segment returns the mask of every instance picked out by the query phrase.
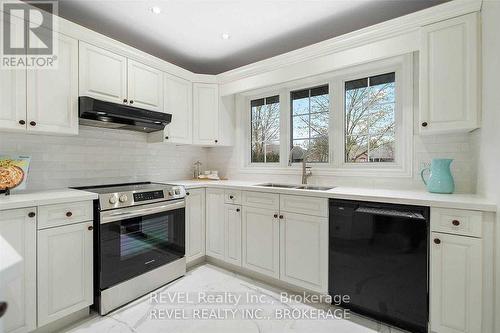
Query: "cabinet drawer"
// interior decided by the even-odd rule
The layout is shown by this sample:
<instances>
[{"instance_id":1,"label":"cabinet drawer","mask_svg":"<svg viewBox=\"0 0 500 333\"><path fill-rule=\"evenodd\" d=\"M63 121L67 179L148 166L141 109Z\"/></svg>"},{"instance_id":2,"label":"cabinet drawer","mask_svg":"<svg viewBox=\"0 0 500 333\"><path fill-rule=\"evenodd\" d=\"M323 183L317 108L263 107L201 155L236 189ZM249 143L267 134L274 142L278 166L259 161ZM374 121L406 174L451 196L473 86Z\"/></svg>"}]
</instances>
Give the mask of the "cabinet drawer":
<instances>
[{"instance_id":1,"label":"cabinet drawer","mask_svg":"<svg viewBox=\"0 0 500 333\"><path fill-rule=\"evenodd\" d=\"M310 197L305 196L289 195L280 195L280 211L284 212L288 212L302 214L326 217L328 216L328 199L324 198Z\"/></svg>"},{"instance_id":2,"label":"cabinet drawer","mask_svg":"<svg viewBox=\"0 0 500 333\"><path fill-rule=\"evenodd\" d=\"M482 237L482 227L483 213L479 211L474 211L454 209L432 208L431 211L431 230L434 231L449 233L477 237Z\"/></svg>"},{"instance_id":3,"label":"cabinet drawer","mask_svg":"<svg viewBox=\"0 0 500 333\"><path fill-rule=\"evenodd\" d=\"M242 205L251 207L271 209L277 211L279 210L279 194L261 192L245 191L242 194Z\"/></svg>"},{"instance_id":4,"label":"cabinet drawer","mask_svg":"<svg viewBox=\"0 0 500 333\"><path fill-rule=\"evenodd\" d=\"M241 191L234 190L225 190L225 203L228 204L241 204L242 200L241 199Z\"/></svg>"},{"instance_id":5,"label":"cabinet drawer","mask_svg":"<svg viewBox=\"0 0 500 333\"><path fill-rule=\"evenodd\" d=\"M42 229L57 226L93 220L93 205L92 201L83 201L81 202L72 202L60 204L41 206L38 209L39 216L38 217L38 229Z\"/></svg>"}]
</instances>

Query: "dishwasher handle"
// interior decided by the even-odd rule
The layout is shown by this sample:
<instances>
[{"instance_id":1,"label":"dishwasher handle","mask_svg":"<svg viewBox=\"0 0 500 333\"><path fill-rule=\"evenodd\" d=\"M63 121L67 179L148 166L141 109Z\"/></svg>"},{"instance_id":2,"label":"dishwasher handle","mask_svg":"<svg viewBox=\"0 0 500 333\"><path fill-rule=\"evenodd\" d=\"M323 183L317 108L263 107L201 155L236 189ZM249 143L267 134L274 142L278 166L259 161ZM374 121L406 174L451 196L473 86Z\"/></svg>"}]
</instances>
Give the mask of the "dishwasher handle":
<instances>
[{"instance_id":1,"label":"dishwasher handle","mask_svg":"<svg viewBox=\"0 0 500 333\"><path fill-rule=\"evenodd\" d=\"M382 216L394 217L407 218L417 220L426 221L426 218L422 214L418 212L406 211L402 211L387 209L379 208L365 207L361 206L354 211L357 213L370 214Z\"/></svg>"}]
</instances>

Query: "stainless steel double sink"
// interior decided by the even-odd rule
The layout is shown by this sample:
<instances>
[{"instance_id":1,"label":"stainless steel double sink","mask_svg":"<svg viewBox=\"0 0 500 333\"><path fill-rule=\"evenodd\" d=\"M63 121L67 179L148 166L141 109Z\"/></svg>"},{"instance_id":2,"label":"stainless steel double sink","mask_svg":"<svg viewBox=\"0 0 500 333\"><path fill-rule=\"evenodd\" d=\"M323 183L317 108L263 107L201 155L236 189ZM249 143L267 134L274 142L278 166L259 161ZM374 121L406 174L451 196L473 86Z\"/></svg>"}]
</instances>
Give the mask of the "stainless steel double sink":
<instances>
[{"instance_id":1,"label":"stainless steel double sink","mask_svg":"<svg viewBox=\"0 0 500 333\"><path fill-rule=\"evenodd\" d=\"M265 183L261 184L257 184L256 186L268 187L277 188L282 188L293 189L306 190L327 191L333 189L334 187L321 186L309 185L297 185L289 184L269 183Z\"/></svg>"}]
</instances>

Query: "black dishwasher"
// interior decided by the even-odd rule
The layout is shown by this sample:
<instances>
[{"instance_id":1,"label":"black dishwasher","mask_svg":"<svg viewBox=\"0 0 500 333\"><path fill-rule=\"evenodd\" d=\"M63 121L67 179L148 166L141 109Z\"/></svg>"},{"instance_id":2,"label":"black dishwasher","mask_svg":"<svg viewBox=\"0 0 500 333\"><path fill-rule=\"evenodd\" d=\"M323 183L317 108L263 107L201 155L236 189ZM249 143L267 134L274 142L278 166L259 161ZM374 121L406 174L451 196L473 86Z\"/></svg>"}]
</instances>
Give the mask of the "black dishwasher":
<instances>
[{"instance_id":1,"label":"black dishwasher","mask_svg":"<svg viewBox=\"0 0 500 333\"><path fill-rule=\"evenodd\" d=\"M429 207L330 199L329 236L329 294L333 296L338 295L349 295L350 301L341 305L355 312L413 332L427 332L428 318L428 259Z\"/></svg>"}]
</instances>

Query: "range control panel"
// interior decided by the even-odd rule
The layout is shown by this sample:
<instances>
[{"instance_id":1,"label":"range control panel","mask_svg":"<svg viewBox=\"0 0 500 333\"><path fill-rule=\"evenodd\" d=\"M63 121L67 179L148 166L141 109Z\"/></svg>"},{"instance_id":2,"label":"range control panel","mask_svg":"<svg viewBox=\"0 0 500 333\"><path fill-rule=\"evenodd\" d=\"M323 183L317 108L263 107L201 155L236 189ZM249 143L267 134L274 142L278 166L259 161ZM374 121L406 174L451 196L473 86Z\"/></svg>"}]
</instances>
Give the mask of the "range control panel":
<instances>
[{"instance_id":1,"label":"range control panel","mask_svg":"<svg viewBox=\"0 0 500 333\"><path fill-rule=\"evenodd\" d=\"M137 193L134 193L133 196L134 201L137 202L151 200L162 199L166 196L164 196L164 191L162 190L156 190L158 191L153 191Z\"/></svg>"}]
</instances>

